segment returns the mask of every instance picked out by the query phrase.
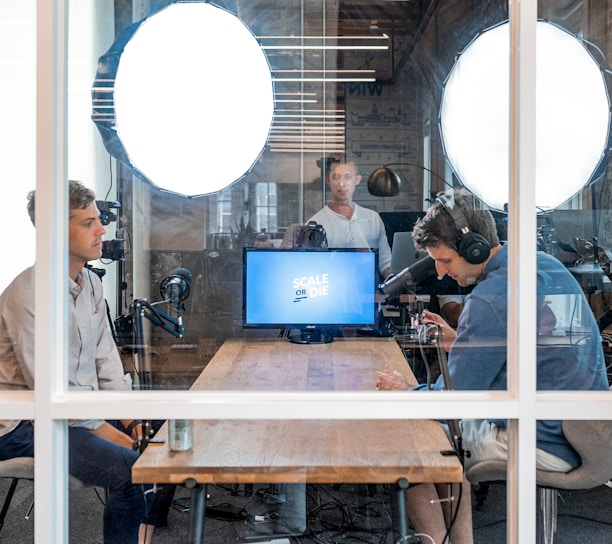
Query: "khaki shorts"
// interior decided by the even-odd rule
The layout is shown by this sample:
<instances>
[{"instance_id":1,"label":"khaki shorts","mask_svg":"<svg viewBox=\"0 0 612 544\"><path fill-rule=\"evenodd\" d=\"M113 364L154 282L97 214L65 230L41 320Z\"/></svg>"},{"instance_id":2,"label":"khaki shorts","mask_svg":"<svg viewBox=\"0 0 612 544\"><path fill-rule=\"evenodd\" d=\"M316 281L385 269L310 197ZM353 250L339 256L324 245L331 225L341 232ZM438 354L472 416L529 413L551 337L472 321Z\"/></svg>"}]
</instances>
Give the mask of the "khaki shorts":
<instances>
[{"instance_id":1,"label":"khaki shorts","mask_svg":"<svg viewBox=\"0 0 612 544\"><path fill-rule=\"evenodd\" d=\"M463 449L470 452L470 457L466 456L464 463L466 469L482 461L489 460L500 460L507 461L508 455L508 434L507 429L485 420L466 419L461 421ZM559 472L568 472L573 468L568 462L540 449L536 449L536 467L540 470Z\"/></svg>"}]
</instances>

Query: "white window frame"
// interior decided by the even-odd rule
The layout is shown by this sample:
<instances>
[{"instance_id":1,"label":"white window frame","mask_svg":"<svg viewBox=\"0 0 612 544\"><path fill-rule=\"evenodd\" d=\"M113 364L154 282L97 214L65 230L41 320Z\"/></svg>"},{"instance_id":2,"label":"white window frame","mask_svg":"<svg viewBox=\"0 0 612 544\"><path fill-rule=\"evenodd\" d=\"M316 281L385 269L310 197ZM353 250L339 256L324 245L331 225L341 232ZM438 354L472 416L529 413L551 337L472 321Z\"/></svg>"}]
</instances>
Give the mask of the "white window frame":
<instances>
[{"instance_id":1,"label":"white window frame","mask_svg":"<svg viewBox=\"0 0 612 544\"><path fill-rule=\"evenodd\" d=\"M0 410L9 418L36 419L35 541L68 544L68 513L66 444L67 434L66 420L72 418L116 418L120 417L224 419L261 418L352 418L418 418L477 417L482 416L512 419L510 428L512 449L509 467L507 542L511 544L535 542L536 531L535 482L535 424L537 419L593 419L612 419L612 399L609 392L536 392L535 364L535 249L533 233L536 229L534 184L535 162L535 116L534 59L537 0L509 0L511 31L511 167L510 222L509 388L507 392L441 392L433 396L399 392L293 393L140 391L129 393L71 393L66 391L66 361L65 296L67 271L66 254L66 94L66 48L68 0L37 0L37 198L51 205L37 208L37 267L51 272L36 277L36 391L32 393L3 393L0 397Z\"/></svg>"}]
</instances>

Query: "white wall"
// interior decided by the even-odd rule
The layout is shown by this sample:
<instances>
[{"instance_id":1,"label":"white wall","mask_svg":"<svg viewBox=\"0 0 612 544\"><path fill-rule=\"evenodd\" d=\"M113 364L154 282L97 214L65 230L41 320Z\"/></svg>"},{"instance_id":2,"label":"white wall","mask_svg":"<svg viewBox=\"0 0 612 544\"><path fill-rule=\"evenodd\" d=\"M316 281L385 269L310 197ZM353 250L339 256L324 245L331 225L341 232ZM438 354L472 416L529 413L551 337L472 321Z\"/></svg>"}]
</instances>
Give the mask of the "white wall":
<instances>
[{"instance_id":1,"label":"white wall","mask_svg":"<svg viewBox=\"0 0 612 544\"><path fill-rule=\"evenodd\" d=\"M0 102L2 106L3 127L0 131L0 180L3 197L0 219L1 250L0 291L4 289L19 272L34 262L35 250L35 232L26 213L27 193L35 188L36 178L35 146L36 142L36 98L35 94L36 72L36 0L1 0L0 5ZM69 108L68 174L70 179L79 179L95 190L99 199L116 200L116 180L111 180L109 156L91 119L91 89L95 76L98 57L108 49L114 38L114 3L107 0L80 0L70 4L69 15L70 19L69 64L68 68ZM109 303L114 304L115 264L99 266L106 268L105 286ZM115 226L110 224L106 239L114 237Z\"/></svg>"},{"instance_id":2,"label":"white wall","mask_svg":"<svg viewBox=\"0 0 612 544\"><path fill-rule=\"evenodd\" d=\"M0 292L5 288L15 275L34 261L35 249L35 231L26 213L27 195L30 190L35 188L35 144L36 98L35 93L36 71L36 27L35 22L36 4L34 0L1 0L0 5L0 102L2 106L2 128L0 132L0 182L2 189L2 206L0 214L1 257L0 276Z\"/></svg>"}]
</instances>

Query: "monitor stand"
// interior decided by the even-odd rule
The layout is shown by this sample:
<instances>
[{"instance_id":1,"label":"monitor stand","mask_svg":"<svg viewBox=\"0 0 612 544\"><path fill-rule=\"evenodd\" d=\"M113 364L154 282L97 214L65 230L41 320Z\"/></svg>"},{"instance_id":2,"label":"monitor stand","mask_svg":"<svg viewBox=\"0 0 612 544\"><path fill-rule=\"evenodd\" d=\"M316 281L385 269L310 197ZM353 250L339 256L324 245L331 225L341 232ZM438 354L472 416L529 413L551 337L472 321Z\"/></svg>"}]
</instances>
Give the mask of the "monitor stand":
<instances>
[{"instance_id":1,"label":"monitor stand","mask_svg":"<svg viewBox=\"0 0 612 544\"><path fill-rule=\"evenodd\" d=\"M288 338L290 342L300 344L320 344L333 342L335 329L328 329L315 328L311 329L300 329L298 333L289 334Z\"/></svg>"}]
</instances>

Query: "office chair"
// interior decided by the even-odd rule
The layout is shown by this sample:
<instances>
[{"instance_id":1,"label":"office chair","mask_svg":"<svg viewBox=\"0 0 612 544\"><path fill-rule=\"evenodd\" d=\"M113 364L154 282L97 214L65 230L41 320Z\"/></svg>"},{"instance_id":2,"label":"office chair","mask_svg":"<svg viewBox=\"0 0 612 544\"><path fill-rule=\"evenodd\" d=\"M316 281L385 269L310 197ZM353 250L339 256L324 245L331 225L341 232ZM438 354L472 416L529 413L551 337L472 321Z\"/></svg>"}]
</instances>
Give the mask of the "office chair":
<instances>
[{"instance_id":1,"label":"office chair","mask_svg":"<svg viewBox=\"0 0 612 544\"><path fill-rule=\"evenodd\" d=\"M536 470L536 480L540 495L540 519L538 541L542 544L553 544L556 529L557 513L557 502L559 490L582 490L591 489L606 483L612 475L612 450L609 446L612 442L612 421L585 420L587 421L573 420L575 421L563 421L562 426L565 437L580 456L582 461L580 466L566 473ZM472 484L485 484L507 480L507 463L503 461L484 461L473 466L466 470L466 476Z\"/></svg>"},{"instance_id":2,"label":"office chair","mask_svg":"<svg viewBox=\"0 0 612 544\"><path fill-rule=\"evenodd\" d=\"M0 512L0 531L1 531L19 480L34 480L34 457L21 457L0 461L0 478L12 479ZM72 476L69 476L69 486L71 490L76 490L86 486L84 483ZM31 506L26 515L27 519L32 508Z\"/></svg>"}]
</instances>

